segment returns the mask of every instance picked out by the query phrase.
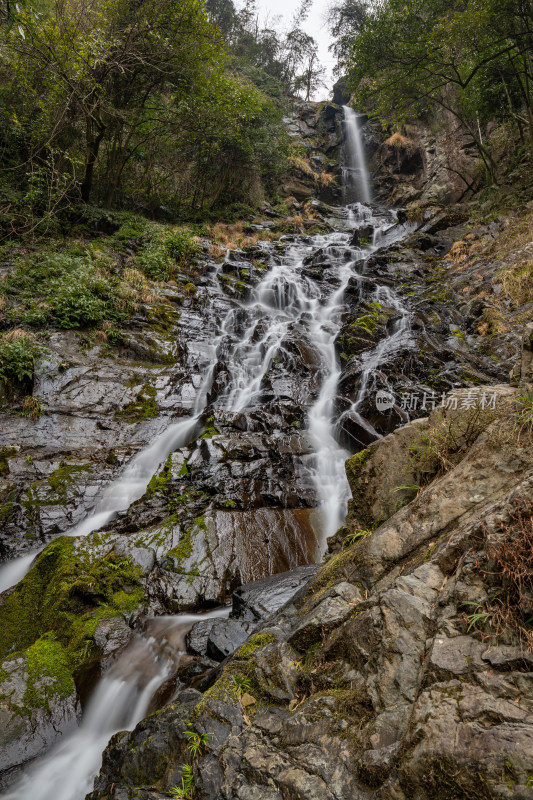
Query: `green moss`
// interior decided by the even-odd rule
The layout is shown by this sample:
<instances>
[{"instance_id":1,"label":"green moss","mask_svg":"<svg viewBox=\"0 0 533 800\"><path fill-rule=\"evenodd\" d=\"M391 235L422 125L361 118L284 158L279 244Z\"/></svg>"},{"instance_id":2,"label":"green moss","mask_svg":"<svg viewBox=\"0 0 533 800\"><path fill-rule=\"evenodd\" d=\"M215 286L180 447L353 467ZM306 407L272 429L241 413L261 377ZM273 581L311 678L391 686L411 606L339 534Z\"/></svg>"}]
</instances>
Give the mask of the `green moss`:
<instances>
[{"instance_id":1,"label":"green moss","mask_svg":"<svg viewBox=\"0 0 533 800\"><path fill-rule=\"evenodd\" d=\"M80 477L85 474L91 473L93 468L92 464L73 464L66 462L61 462L59 466L48 478L34 482L27 487L20 502L25 511L28 521L32 524L36 524L40 506L64 505L70 500L80 494L78 483Z\"/></svg>"},{"instance_id":2,"label":"green moss","mask_svg":"<svg viewBox=\"0 0 533 800\"><path fill-rule=\"evenodd\" d=\"M238 649L235 655L236 658L247 659L251 657L256 651L275 641L275 637L273 633L254 634L248 641L248 642Z\"/></svg>"},{"instance_id":3,"label":"green moss","mask_svg":"<svg viewBox=\"0 0 533 800\"><path fill-rule=\"evenodd\" d=\"M206 421L206 428L202 434L199 438L204 439L210 438L213 436L218 434L219 432L214 425L214 416L209 416Z\"/></svg>"},{"instance_id":4,"label":"green moss","mask_svg":"<svg viewBox=\"0 0 533 800\"><path fill-rule=\"evenodd\" d=\"M204 517L200 516L194 519L194 524L199 528L203 530L207 529L206 523Z\"/></svg>"},{"instance_id":5,"label":"green moss","mask_svg":"<svg viewBox=\"0 0 533 800\"><path fill-rule=\"evenodd\" d=\"M181 533L179 544L168 552L168 556L175 558L178 562L180 564L191 557L193 550L191 536L191 530L183 532Z\"/></svg>"},{"instance_id":6,"label":"green moss","mask_svg":"<svg viewBox=\"0 0 533 800\"><path fill-rule=\"evenodd\" d=\"M348 480L353 492L353 488L359 478L363 468L371 455L371 451L369 449L365 449L348 458L345 467Z\"/></svg>"},{"instance_id":7,"label":"green moss","mask_svg":"<svg viewBox=\"0 0 533 800\"><path fill-rule=\"evenodd\" d=\"M153 476L148 484L146 493L148 497L150 497L164 489L172 478L172 458L170 454L160 472Z\"/></svg>"},{"instance_id":8,"label":"green moss","mask_svg":"<svg viewBox=\"0 0 533 800\"><path fill-rule=\"evenodd\" d=\"M66 462L61 462L58 468L48 476L47 481L50 487L55 494L66 499L67 494L69 487L76 483L77 477L84 473L91 473L93 468L91 464L70 464Z\"/></svg>"},{"instance_id":9,"label":"green moss","mask_svg":"<svg viewBox=\"0 0 533 800\"><path fill-rule=\"evenodd\" d=\"M145 383L135 399L128 404L122 409L115 412L115 419L123 419L133 423L152 418L157 418L159 415L159 408L156 401L157 391L151 384Z\"/></svg>"},{"instance_id":10,"label":"green moss","mask_svg":"<svg viewBox=\"0 0 533 800\"><path fill-rule=\"evenodd\" d=\"M112 552L105 556L91 559L86 551L76 546L75 540L68 537L60 537L49 544L38 557L34 566L0 606L0 629L3 635L0 644L0 657L29 648L46 633L51 633L64 648L69 665L72 671L96 650L93 635L98 622L104 618L120 616L137 608L143 600L143 591L139 581L140 571L127 559L119 558Z\"/></svg>"},{"instance_id":11,"label":"green moss","mask_svg":"<svg viewBox=\"0 0 533 800\"><path fill-rule=\"evenodd\" d=\"M9 458L15 457L17 450L13 447L4 447L6 446L0 448L0 476L7 476L9 473Z\"/></svg>"},{"instance_id":12,"label":"green moss","mask_svg":"<svg viewBox=\"0 0 533 800\"><path fill-rule=\"evenodd\" d=\"M64 699L70 696L75 688L68 657L60 643L49 636L45 635L28 648L25 655L28 678L24 700L25 706L34 708L42 707L49 711L49 703L53 698ZM43 678L50 678L46 681L37 688L36 683Z\"/></svg>"},{"instance_id":13,"label":"green moss","mask_svg":"<svg viewBox=\"0 0 533 800\"><path fill-rule=\"evenodd\" d=\"M339 582L347 578L343 573L349 566L351 574L356 570L352 567L359 563L359 558L358 553L362 544L364 543L364 539L348 547L329 559L324 566L320 569L311 583L309 589L309 598L300 611L301 616L308 613L326 591Z\"/></svg>"},{"instance_id":14,"label":"green moss","mask_svg":"<svg viewBox=\"0 0 533 800\"><path fill-rule=\"evenodd\" d=\"M358 329L362 330L370 335L373 335L379 325L383 325L388 319L387 315L382 312L382 305L378 302L368 302L364 304L367 312L361 315L352 323L351 327L357 330Z\"/></svg>"},{"instance_id":15,"label":"green moss","mask_svg":"<svg viewBox=\"0 0 533 800\"><path fill-rule=\"evenodd\" d=\"M16 496L16 488L13 486L8 486L0 495L0 522L6 523L10 521L14 514L14 503Z\"/></svg>"}]
</instances>

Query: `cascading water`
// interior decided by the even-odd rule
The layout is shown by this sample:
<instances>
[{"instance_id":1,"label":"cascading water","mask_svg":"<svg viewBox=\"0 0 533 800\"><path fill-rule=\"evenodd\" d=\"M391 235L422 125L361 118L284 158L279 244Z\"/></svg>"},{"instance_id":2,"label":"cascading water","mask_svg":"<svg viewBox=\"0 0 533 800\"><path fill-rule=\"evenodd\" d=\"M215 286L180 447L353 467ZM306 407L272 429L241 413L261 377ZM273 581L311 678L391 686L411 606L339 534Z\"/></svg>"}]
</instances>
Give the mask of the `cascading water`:
<instances>
[{"instance_id":1,"label":"cascading water","mask_svg":"<svg viewBox=\"0 0 533 800\"><path fill-rule=\"evenodd\" d=\"M345 138L344 145L343 184L346 203L362 202L366 204L371 202L372 198L369 177L357 113L350 106L343 106Z\"/></svg>"},{"instance_id":2,"label":"cascading water","mask_svg":"<svg viewBox=\"0 0 533 800\"><path fill-rule=\"evenodd\" d=\"M78 800L91 791L93 780L100 766L102 753L112 735L120 730L131 730L148 713L155 693L176 671L185 650L185 636L194 624L203 619L227 616L230 609L220 609L206 614L163 617L146 620L146 630L141 634L136 634L132 642L99 682L90 700L79 728L53 748L45 758L28 768L26 774L3 796L5 800Z\"/></svg>"},{"instance_id":3,"label":"cascading water","mask_svg":"<svg viewBox=\"0 0 533 800\"><path fill-rule=\"evenodd\" d=\"M343 522L350 493L344 467L348 453L339 443L336 434L343 417L336 419L336 402L341 369L335 345L346 312L345 293L350 281L364 277L365 261L377 246L399 239L407 231L396 225L393 211L376 212L367 205L372 198L356 113L345 106L345 183L350 205L337 212L342 231L305 237L285 249L244 302L233 301L229 310L226 303L211 344L206 347L208 355L191 415L169 426L156 440L134 457L122 474L106 488L93 513L69 532L70 536L84 536L109 523L114 516L142 496L150 479L169 453L191 442L197 435L201 418L208 405L216 369L222 366L226 382L212 405L221 412L241 412L263 402L264 383L275 360L287 353L289 339L296 330L312 353L313 387L307 410L306 432L312 452L304 458L303 468L312 483L319 513L317 557L324 551L326 540ZM132 728L147 712L155 692L175 670L182 652L184 633L198 617L169 618L166 628L139 635L99 683L89 703L79 729L28 770L26 775L5 797L14 800L80 800L89 790L109 737L119 729ZM358 412L372 375L389 355L409 341L409 312L391 288L375 285L374 299L400 312L394 331L361 358L361 377L358 391L349 411L358 418L372 436L377 434ZM36 551L11 562L0 570L0 592L21 579L35 558ZM359 221L374 225L374 245L363 249L349 246L351 229ZM327 279L316 281L306 273L306 263L318 250L327 264ZM214 320L219 316L217 281L224 264L214 272L209 312ZM268 517L268 524L283 517L281 513Z\"/></svg>"}]
</instances>

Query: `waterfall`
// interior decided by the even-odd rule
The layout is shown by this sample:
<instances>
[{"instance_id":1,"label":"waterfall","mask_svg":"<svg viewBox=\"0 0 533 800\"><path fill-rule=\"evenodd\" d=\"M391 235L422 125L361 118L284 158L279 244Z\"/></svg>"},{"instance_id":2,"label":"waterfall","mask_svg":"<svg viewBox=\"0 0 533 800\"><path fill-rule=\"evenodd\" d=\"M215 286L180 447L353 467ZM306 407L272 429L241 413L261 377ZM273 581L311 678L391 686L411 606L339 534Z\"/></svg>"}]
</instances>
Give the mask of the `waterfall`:
<instances>
[{"instance_id":1,"label":"waterfall","mask_svg":"<svg viewBox=\"0 0 533 800\"><path fill-rule=\"evenodd\" d=\"M344 114L344 128L345 134L343 176L345 199L348 203L360 202L369 203L372 199L369 174L367 169L358 116L350 106L343 106Z\"/></svg>"},{"instance_id":2,"label":"waterfall","mask_svg":"<svg viewBox=\"0 0 533 800\"><path fill-rule=\"evenodd\" d=\"M230 608L223 608L203 614L186 614L148 619L144 633L137 634L110 669L99 681L93 693L78 729L58 743L44 758L29 766L23 776L2 796L4 800L79 800L92 790L93 780L101 765L102 753L112 735L122 730L130 730L149 713L152 700L160 687L175 674L185 650L185 637L194 624L200 620L228 616Z\"/></svg>"},{"instance_id":3,"label":"waterfall","mask_svg":"<svg viewBox=\"0 0 533 800\"><path fill-rule=\"evenodd\" d=\"M349 310L344 297L350 281L362 279L366 260L378 246L386 245L409 232L405 226L397 226L394 211L370 209L371 189L356 112L345 105L344 183L348 207L336 211L342 230L298 238L283 250L274 251L274 245L262 244L269 267L244 299L227 297L218 285L226 260L212 274L206 317L214 322L203 346L203 373L190 414L173 423L130 461L121 474L104 489L93 511L66 534L81 537L105 525L143 495L149 481L169 453L192 442L198 434L202 416L209 406L223 413L251 414L267 401L269 391L283 398L283 387L272 391L269 374L284 356L290 357L290 345L296 338L306 344L311 380L303 395L306 413L304 430L300 434L309 444L299 466L307 488L312 487L318 560L325 551L327 540L343 523L350 494L344 463L349 454L339 443L338 434L344 415L337 413L338 386L342 370L335 345ZM120 729L131 728L149 712L154 695L168 677L174 675L184 647L184 634L198 617L163 617L142 635L136 633L133 641L97 684L78 729L35 763L5 796L6 800L80 800L89 791L101 761L101 755L111 735ZM358 356L361 375L358 389L348 411L372 435L379 435L360 414L365 396L379 367L398 349L410 344L410 312L392 289L376 284L369 297L399 311L399 319L390 334L369 351ZM292 541L297 538L310 560L315 543L312 538L307 542L295 514L284 509L266 507L259 520L269 541L272 527L279 531L278 544L286 563L290 565ZM16 559L0 568L0 592L22 579L39 550ZM374 227L374 245L364 248L350 246L351 227L359 221ZM227 539L235 537L235 526L257 525L257 512L249 519L245 510L238 523L226 512L218 512L230 530ZM318 252L326 265L312 276L306 267ZM216 398L211 398L214 376L218 373Z\"/></svg>"}]
</instances>

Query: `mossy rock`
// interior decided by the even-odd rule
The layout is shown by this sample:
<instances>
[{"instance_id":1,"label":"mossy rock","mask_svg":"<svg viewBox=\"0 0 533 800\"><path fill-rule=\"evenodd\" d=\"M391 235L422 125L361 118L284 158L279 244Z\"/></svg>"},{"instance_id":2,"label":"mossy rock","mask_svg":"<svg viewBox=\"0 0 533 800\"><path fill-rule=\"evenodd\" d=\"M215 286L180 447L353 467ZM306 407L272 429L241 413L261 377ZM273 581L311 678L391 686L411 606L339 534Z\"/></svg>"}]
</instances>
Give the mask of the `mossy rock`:
<instances>
[{"instance_id":1,"label":"mossy rock","mask_svg":"<svg viewBox=\"0 0 533 800\"><path fill-rule=\"evenodd\" d=\"M64 650L69 668L73 673L88 658L98 654L93 635L100 619L120 616L137 608L143 600L143 590L139 582L140 572L128 559L117 557L113 552L98 558L92 558L70 537L60 537L49 544L38 557L35 564L25 577L5 599L0 607L0 628L3 634L0 644L0 657L4 658L16 652L26 650L47 634L57 641Z\"/></svg>"},{"instance_id":2,"label":"mossy rock","mask_svg":"<svg viewBox=\"0 0 533 800\"><path fill-rule=\"evenodd\" d=\"M142 421L146 419L155 418L159 416L159 408L156 401L157 391L151 384L145 383L134 400L129 403L121 410L115 411L115 419L122 419L132 423Z\"/></svg>"},{"instance_id":3,"label":"mossy rock","mask_svg":"<svg viewBox=\"0 0 533 800\"><path fill-rule=\"evenodd\" d=\"M4 447L0 447L0 476L5 476L9 475L9 459L15 456L18 450L14 447Z\"/></svg>"}]
</instances>

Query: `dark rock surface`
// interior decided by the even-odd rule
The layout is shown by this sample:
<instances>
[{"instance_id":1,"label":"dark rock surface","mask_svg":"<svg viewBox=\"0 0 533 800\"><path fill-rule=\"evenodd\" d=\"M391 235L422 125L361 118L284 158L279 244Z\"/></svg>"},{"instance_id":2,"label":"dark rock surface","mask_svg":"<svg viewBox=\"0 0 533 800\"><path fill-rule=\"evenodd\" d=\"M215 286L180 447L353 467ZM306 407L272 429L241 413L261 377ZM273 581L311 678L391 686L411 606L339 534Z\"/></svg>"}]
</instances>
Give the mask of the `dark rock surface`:
<instances>
[{"instance_id":1,"label":"dark rock surface","mask_svg":"<svg viewBox=\"0 0 533 800\"><path fill-rule=\"evenodd\" d=\"M253 621L263 620L276 612L291 599L294 595L318 570L318 565L310 565L297 568L289 572L279 574L239 587L233 594L232 601L233 605L232 616L238 619Z\"/></svg>"}]
</instances>

